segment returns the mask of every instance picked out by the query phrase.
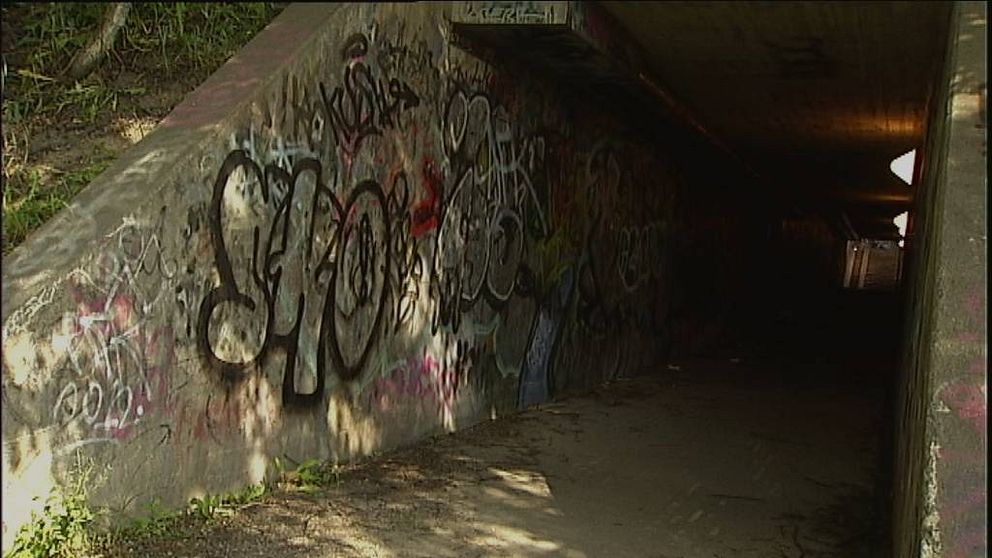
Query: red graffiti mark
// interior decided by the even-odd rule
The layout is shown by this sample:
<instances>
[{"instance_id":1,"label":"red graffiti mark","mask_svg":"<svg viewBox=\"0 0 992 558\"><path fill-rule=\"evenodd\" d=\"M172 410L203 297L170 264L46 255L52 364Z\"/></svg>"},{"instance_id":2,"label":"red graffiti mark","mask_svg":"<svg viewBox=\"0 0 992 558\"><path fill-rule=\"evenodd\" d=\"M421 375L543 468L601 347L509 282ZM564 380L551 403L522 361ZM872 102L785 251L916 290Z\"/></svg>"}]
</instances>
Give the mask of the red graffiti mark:
<instances>
[{"instance_id":1,"label":"red graffiti mark","mask_svg":"<svg viewBox=\"0 0 992 558\"><path fill-rule=\"evenodd\" d=\"M195 422L191 433L194 439L201 441L218 434L226 435L240 428L241 423L242 409L238 398L229 399L209 399L200 413L193 411ZM188 414L188 409L184 408L182 415L184 422Z\"/></svg>"},{"instance_id":2,"label":"red graffiti mark","mask_svg":"<svg viewBox=\"0 0 992 558\"><path fill-rule=\"evenodd\" d=\"M423 173L424 184L428 194L426 199L416 204L413 209L411 228L411 234L415 237L419 237L437 228L439 223L440 205L440 195L443 185L443 176L432 159L428 157L424 160Z\"/></svg>"},{"instance_id":3,"label":"red graffiti mark","mask_svg":"<svg viewBox=\"0 0 992 558\"><path fill-rule=\"evenodd\" d=\"M197 420L193 431L193 435L196 440L202 441L206 436L206 428L207 426L203 416L201 416L199 420Z\"/></svg>"},{"instance_id":4,"label":"red graffiti mark","mask_svg":"<svg viewBox=\"0 0 992 558\"><path fill-rule=\"evenodd\" d=\"M175 409L170 375L172 370L174 355L174 334L170 329L160 328L146 342L146 382L151 390L151 394L141 385L135 396L135 412L142 416L154 412L171 414Z\"/></svg>"},{"instance_id":5,"label":"red graffiti mark","mask_svg":"<svg viewBox=\"0 0 992 558\"><path fill-rule=\"evenodd\" d=\"M609 23L604 16L593 10L586 10L585 14L585 29L591 39L600 43L609 43L612 38L612 32Z\"/></svg>"},{"instance_id":6,"label":"red graffiti mark","mask_svg":"<svg viewBox=\"0 0 992 558\"><path fill-rule=\"evenodd\" d=\"M173 364L175 341L169 328L149 329L142 306L132 293L119 292L112 297L89 295L82 284L72 283L69 291L76 305L77 316L71 323L72 339L67 351L80 376L65 382L62 392L72 409L86 408L86 416L72 415L69 419L82 418L102 437L124 440L132 436L141 422L151 414L161 414L172 409L167 403L171 393L170 376ZM85 404L88 398L93 405Z\"/></svg>"},{"instance_id":7,"label":"red graffiti mark","mask_svg":"<svg viewBox=\"0 0 992 558\"><path fill-rule=\"evenodd\" d=\"M198 441L212 440L220 442L220 438L242 431L245 414L250 410L250 406L243 406L242 395L231 394L221 397L208 396L206 401L196 398L180 402L177 406L179 410L173 413L175 420L170 431L169 440L176 445L191 439Z\"/></svg>"},{"instance_id":8,"label":"red graffiti mark","mask_svg":"<svg viewBox=\"0 0 992 558\"><path fill-rule=\"evenodd\" d=\"M117 296L113 299L112 304L114 319L114 324L120 331L124 331L129 325L134 312L133 304L131 300L123 296Z\"/></svg>"}]
</instances>

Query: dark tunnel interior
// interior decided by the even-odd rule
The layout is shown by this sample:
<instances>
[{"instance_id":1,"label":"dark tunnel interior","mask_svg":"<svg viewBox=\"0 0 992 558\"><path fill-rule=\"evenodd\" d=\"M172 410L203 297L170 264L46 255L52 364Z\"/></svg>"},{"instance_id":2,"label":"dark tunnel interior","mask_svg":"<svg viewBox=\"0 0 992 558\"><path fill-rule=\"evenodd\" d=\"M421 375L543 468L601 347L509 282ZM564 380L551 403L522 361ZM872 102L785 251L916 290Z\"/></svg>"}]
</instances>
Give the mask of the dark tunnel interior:
<instances>
[{"instance_id":1,"label":"dark tunnel interior","mask_svg":"<svg viewBox=\"0 0 992 558\"><path fill-rule=\"evenodd\" d=\"M833 429L842 437L858 431L872 441L845 455L824 456L840 466L860 470L869 483L844 494L828 514L844 533L843 556L890 556L899 534L893 520L900 386L907 380L900 371L914 350L907 313L912 279L914 199L924 164L928 113L938 82L950 11L949 4L883 5L825 3L817 5L735 6L730 3L654 6L632 2L602 4L640 45L653 75L665 76L666 91L641 73L638 81L591 52L578 63L567 55L583 42L564 27L467 25L458 30L463 44L483 57L539 68L570 84L578 97L592 94L647 143L663 145L683 160L699 160L697 181L716 187L688 192L676 202L685 225L673 235L671 333L660 338L671 362L693 362L698 369L689 380L719 389L727 382L750 393L785 391L789 397L833 407L834 415L796 417L792 407L783 407L779 419L795 440L814 440ZM915 148L917 156L912 186L902 182L889 167L894 159ZM894 220L902 212L909 214L909 230L900 230ZM868 20L873 27L870 37L851 30ZM744 422L757 408L745 404L736 409ZM730 362L741 371L729 375L722 363ZM928 30L918 36L905 29ZM865 250L875 258L869 266Z\"/></svg>"}]
</instances>

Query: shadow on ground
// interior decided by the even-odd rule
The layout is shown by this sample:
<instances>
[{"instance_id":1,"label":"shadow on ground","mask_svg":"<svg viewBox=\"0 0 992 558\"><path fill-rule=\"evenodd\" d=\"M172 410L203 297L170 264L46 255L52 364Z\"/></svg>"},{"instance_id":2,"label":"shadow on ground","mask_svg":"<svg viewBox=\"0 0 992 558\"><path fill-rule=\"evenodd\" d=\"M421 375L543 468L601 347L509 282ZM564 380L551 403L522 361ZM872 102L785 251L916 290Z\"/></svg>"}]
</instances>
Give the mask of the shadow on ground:
<instances>
[{"instance_id":1,"label":"shadow on ground","mask_svg":"<svg viewBox=\"0 0 992 558\"><path fill-rule=\"evenodd\" d=\"M861 368L812 363L799 364L693 361L608 386L588 396L551 404L347 468L332 487L314 494L280 492L226 519L184 530L183 537L112 548L108 556L240 556L278 558L294 556L391 557L547 556L730 557L878 557L881 535L875 507L879 457L880 388L850 380L868 373Z\"/></svg>"}]
</instances>

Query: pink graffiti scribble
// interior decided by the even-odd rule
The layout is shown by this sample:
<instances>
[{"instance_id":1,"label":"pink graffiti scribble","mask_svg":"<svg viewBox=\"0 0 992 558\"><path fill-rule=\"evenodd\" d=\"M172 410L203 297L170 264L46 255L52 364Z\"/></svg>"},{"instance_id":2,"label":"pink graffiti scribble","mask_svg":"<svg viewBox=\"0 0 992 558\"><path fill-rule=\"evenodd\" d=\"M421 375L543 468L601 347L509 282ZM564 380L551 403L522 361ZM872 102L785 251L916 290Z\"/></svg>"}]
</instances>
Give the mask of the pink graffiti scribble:
<instances>
[{"instance_id":1,"label":"pink graffiti scribble","mask_svg":"<svg viewBox=\"0 0 992 558\"><path fill-rule=\"evenodd\" d=\"M77 334L81 333L86 329L91 328L106 336L112 335L116 332L126 331L135 320L134 305L130 297L120 294L116 295L108 306L106 297L94 297L87 300L79 288L73 288L72 293L73 297L77 304L77 317L73 333Z\"/></svg>"},{"instance_id":2,"label":"pink graffiti scribble","mask_svg":"<svg viewBox=\"0 0 992 558\"><path fill-rule=\"evenodd\" d=\"M969 373L975 375L979 375L983 377L986 375L987 367L987 362L982 358L978 358L973 362L969 368Z\"/></svg>"},{"instance_id":3,"label":"pink graffiti scribble","mask_svg":"<svg viewBox=\"0 0 992 558\"><path fill-rule=\"evenodd\" d=\"M943 446L939 451L940 458L948 462L953 462L962 465L980 465L984 467L986 460L985 452L972 449L964 450L959 450L949 449Z\"/></svg>"},{"instance_id":4,"label":"pink graffiti scribble","mask_svg":"<svg viewBox=\"0 0 992 558\"><path fill-rule=\"evenodd\" d=\"M132 381L133 401L127 413L108 411L109 424L107 428L109 435L119 441L129 439L142 418L155 414L168 414L174 411L171 380L174 341L173 332L165 328L160 328L147 338L143 337L144 357L144 381ZM126 415L130 414L130 421Z\"/></svg>"},{"instance_id":5,"label":"pink graffiti scribble","mask_svg":"<svg viewBox=\"0 0 992 558\"><path fill-rule=\"evenodd\" d=\"M940 512L942 517L948 519L962 515L966 515L979 507L984 507L987 498L983 487L982 489L974 490L964 498L941 508Z\"/></svg>"},{"instance_id":6,"label":"pink graffiti scribble","mask_svg":"<svg viewBox=\"0 0 992 558\"><path fill-rule=\"evenodd\" d=\"M985 528L979 527L968 532L952 543L950 549L946 554L948 558L969 558L977 556L987 556L987 534Z\"/></svg>"},{"instance_id":7,"label":"pink graffiti scribble","mask_svg":"<svg viewBox=\"0 0 992 558\"><path fill-rule=\"evenodd\" d=\"M970 318L973 325L979 327L985 323L985 311L987 302L983 286L976 286L971 289L963 302L964 309L964 314ZM970 343L980 343L984 338L984 331L967 331L958 334L956 338L959 342Z\"/></svg>"},{"instance_id":8,"label":"pink graffiti scribble","mask_svg":"<svg viewBox=\"0 0 992 558\"><path fill-rule=\"evenodd\" d=\"M984 290L979 287L974 287L968 295L966 301L966 307L969 314L973 317L980 317L985 309L987 305Z\"/></svg>"},{"instance_id":9,"label":"pink graffiti scribble","mask_svg":"<svg viewBox=\"0 0 992 558\"><path fill-rule=\"evenodd\" d=\"M970 422L983 441L987 439L987 432L985 428L987 417L987 390L985 385L955 383L944 388L941 395L944 402L963 420Z\"/></svg>"},{"instance_id":10,"label":"pink graffiti scribble","mask_svg":"<svg viewBox=\"0 0 992 558\"><path fill-rule=\"evenodd\" d=\"M69 360L75 372L62 386L52 414L57 422L63 424L73 420L82 420L90 426L96 437L121 441L131 437L137 424L147 415L168 410L167 400L171 391L170 375L173 363L174 340L171 329L162 327L149 331L133 293L120 291L111 298L101 295L88 295L83 285L73 282L69 290L78 310L69 330L73 337L68 349Z\"/></svg>"},{"instance_id":11,"label":"pink graffiti scribble","mask_svg":"<svg viewBox=\"0 0 992 558\"><path fill-rule=\"evenodd\" d=\"M977 332L965 332L957 335L956 338L957 341L963 343L979 343L982 339L982 335Z\"/></svg>"},{"instance_id":12,"label":"pink graffiti scribble","mask_svg":"<svg viewBox=\"0 0 992 558\"><path fill-rule=\"evenodd\" d=\"M433 403L447 410L453 408L458 389L459 377L457 369L444 367L428 354L421 359L412 359L394 371L390 376L377 379L373 384L370 397L382 410L388 410L403 399L416 399Z\"/></svg>"}]
</instances>

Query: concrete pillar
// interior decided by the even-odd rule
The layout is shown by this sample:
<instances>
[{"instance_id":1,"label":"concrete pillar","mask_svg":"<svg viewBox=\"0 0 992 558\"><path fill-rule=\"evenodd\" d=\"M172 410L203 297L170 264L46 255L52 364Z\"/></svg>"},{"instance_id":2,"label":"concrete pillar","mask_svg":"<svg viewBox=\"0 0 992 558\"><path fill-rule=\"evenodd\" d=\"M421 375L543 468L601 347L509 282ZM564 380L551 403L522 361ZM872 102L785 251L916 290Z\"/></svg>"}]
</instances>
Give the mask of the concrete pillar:
<instances>
[{"instance_id":1,"label":"concrete pillar","mask_svg":"<svg viewBox=\"0 0 992 558\"><path fill-rule=\"evenodd\" d=\"M914 210L914 230L909 240L907 319L903 368L899 389L893 520L893 548L895 557L929 557L968 558L987 555L986 509L987 453L986 206L987 198L985 102L987 5L980 2L956 2L950 19L947 51L934 93Z\"/></svg>"}]
</instances>

